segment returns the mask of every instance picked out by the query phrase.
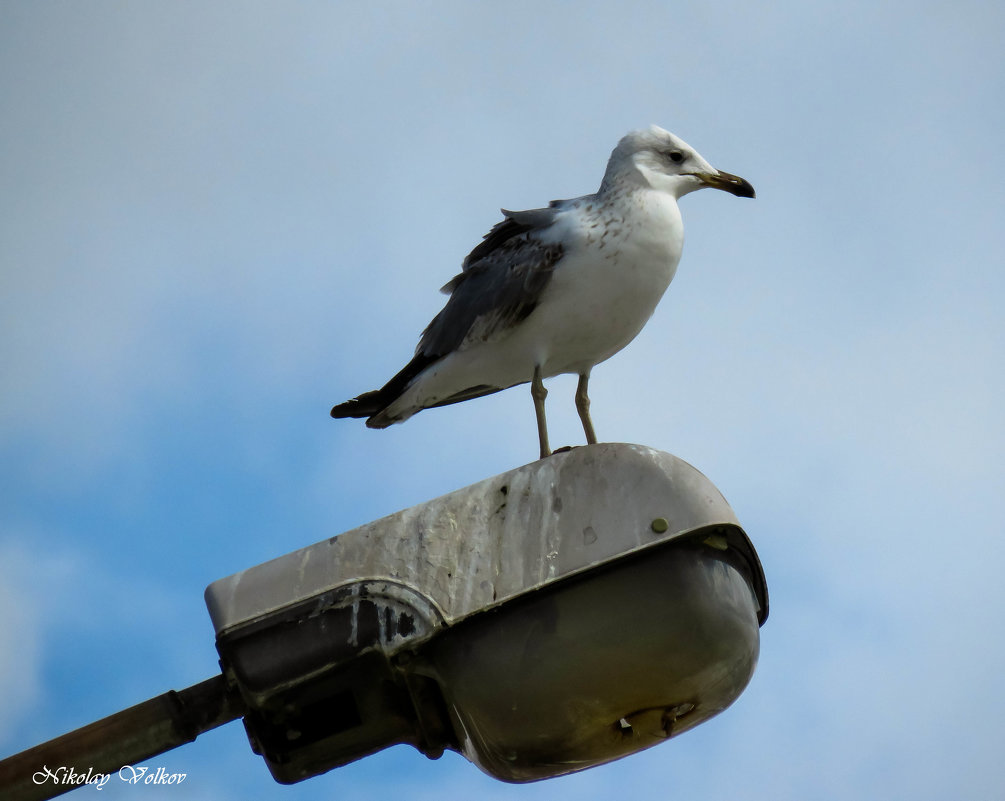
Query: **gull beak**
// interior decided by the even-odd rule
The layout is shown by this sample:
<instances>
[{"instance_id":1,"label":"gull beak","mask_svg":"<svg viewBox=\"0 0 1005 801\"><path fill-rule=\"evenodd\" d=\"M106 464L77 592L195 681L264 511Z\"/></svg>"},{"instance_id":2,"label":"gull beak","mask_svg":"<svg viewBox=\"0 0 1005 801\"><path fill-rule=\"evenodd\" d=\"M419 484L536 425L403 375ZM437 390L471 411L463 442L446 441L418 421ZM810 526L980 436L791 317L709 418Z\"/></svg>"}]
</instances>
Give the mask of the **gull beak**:
<instances>
[{"instance_id":1,"label":"gull beak","mask_svg":"<svg viewBox=\"0 0 1005 801\"><path fill-rule=\"evenodd\" d=\"M732 174L720 171L711 172L692 173L697 177L707 186L725 191L740 197L755 198L755 191L752 185L744 179Z\"/></svg>"}]
</instances>

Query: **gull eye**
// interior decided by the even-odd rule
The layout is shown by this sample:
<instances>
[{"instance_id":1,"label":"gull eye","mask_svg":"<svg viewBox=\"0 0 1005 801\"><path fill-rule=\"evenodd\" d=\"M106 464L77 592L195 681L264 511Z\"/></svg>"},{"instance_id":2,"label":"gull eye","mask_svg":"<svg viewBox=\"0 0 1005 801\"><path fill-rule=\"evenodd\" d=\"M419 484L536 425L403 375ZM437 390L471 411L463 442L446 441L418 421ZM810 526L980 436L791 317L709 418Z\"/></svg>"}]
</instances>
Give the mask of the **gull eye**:
<instances>
[{"instance_id":1,"label":"gull eye","mask_svg":"<svg viewBox=\"0 0 1005 801\"><path fill-rule=\"evenodd\" d=\"M668 151L668 156L670 160L674 163L680 163L684 161L685 157L681 151L678 150Z\"/></svg>"}]
</instances>

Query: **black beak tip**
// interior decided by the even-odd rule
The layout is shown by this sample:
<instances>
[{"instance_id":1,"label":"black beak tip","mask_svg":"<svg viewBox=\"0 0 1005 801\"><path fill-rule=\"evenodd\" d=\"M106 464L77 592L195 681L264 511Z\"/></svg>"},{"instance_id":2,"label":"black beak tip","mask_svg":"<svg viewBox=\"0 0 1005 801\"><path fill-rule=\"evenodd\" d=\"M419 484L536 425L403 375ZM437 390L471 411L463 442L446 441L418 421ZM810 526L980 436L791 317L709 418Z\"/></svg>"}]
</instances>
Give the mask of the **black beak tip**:
<instances>
[{"instance_id":1,"label":"black beak tip","mask_svg":"<svg viewBox=\"0 0 1005 801\"><path fill-rule=\"evenodd\" d=\"M752 198L756 197L754 187L746 180L737 176L730 176L729 185L723 188L735 195L739 197Z\"/></svg>"}]
</instances>

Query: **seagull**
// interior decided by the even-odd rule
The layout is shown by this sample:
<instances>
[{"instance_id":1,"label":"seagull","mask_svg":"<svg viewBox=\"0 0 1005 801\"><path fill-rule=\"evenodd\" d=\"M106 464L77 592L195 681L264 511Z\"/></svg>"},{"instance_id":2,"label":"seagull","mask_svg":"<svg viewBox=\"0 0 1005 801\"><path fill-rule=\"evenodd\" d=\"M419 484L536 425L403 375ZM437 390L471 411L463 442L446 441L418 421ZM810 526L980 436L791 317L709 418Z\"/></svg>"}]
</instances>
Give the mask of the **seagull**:
<instances>
[{"instance_id":1,"label":"seagull","mask_svg":"<svg viewBox=\"0 0 1005 801\"><path fill-rule=\"evenodd\" d=\"M650 318L674 276L683 246L683 225L677 201L687 193L709 186L743 198L756 196L750 182L714 168L683 140L658 126L626 134L612 152L599 191L578 198L552 201L546 208L518 211L501 210L503 217L463 261L462 271L441 289L450 298L423 332L412 360L380 389L367 392L331 408L333 418L366 418L367 427L381 429L406 420L421 410L465 401L530 382L538 430L541 459L551 455L545 413L545 379L561 374L578 374L575 402L588 445L598 442L590 413L588 386L592 368L630 344Z\"/></svg>"}]
</instances>

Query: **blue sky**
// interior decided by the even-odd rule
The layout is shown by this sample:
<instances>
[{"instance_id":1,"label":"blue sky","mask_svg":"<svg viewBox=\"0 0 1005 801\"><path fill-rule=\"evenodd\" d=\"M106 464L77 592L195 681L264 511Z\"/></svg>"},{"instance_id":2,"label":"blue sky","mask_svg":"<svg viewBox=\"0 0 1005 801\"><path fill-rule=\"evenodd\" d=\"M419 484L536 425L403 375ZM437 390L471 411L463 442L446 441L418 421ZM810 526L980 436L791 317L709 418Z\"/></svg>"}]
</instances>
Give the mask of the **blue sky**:
<instances>
[{"instance_id":1,"label":"blue sky","mask_svg":"<svg viewBox=\"0 0 1005 801\"><path fill-rule=\"evenodd\" d=\"M756 545L767 572L772 606L753 683L727 713L662 747L580 775L522 787L497 783L455 754L433 762L402 746L291 788L277 786L234 723L152 762L189 775L185 789L105 788L103 797L331 799L341 797L609 798L614 794L696 799L994 798L1005 794L1000 748L1005 707L1004 528L995 511L1003 495L1005 172L1005 13L996 2L922 3L394 3L354 9L335 4L54 2L0 5L0 683L0 754L16 752L152 696L212 676L217 660L202 591L213 580L536 458L536 430L526 387L422 415L384 432L327 417L330 404L381 384L409 358L420 331L443 303L440 288L504 208L530 208L597 189L609 151L627 130L657 123L681 135L714 165L749 179L759 192L754 202L709 190L681 201L688 240L675 282L640 338L594 372L590 396L600 439L648 444L687 459L718 484ZM554 379L549 400L553 444L581 443L571 378Z\"/></svg>"}]
</instances>

